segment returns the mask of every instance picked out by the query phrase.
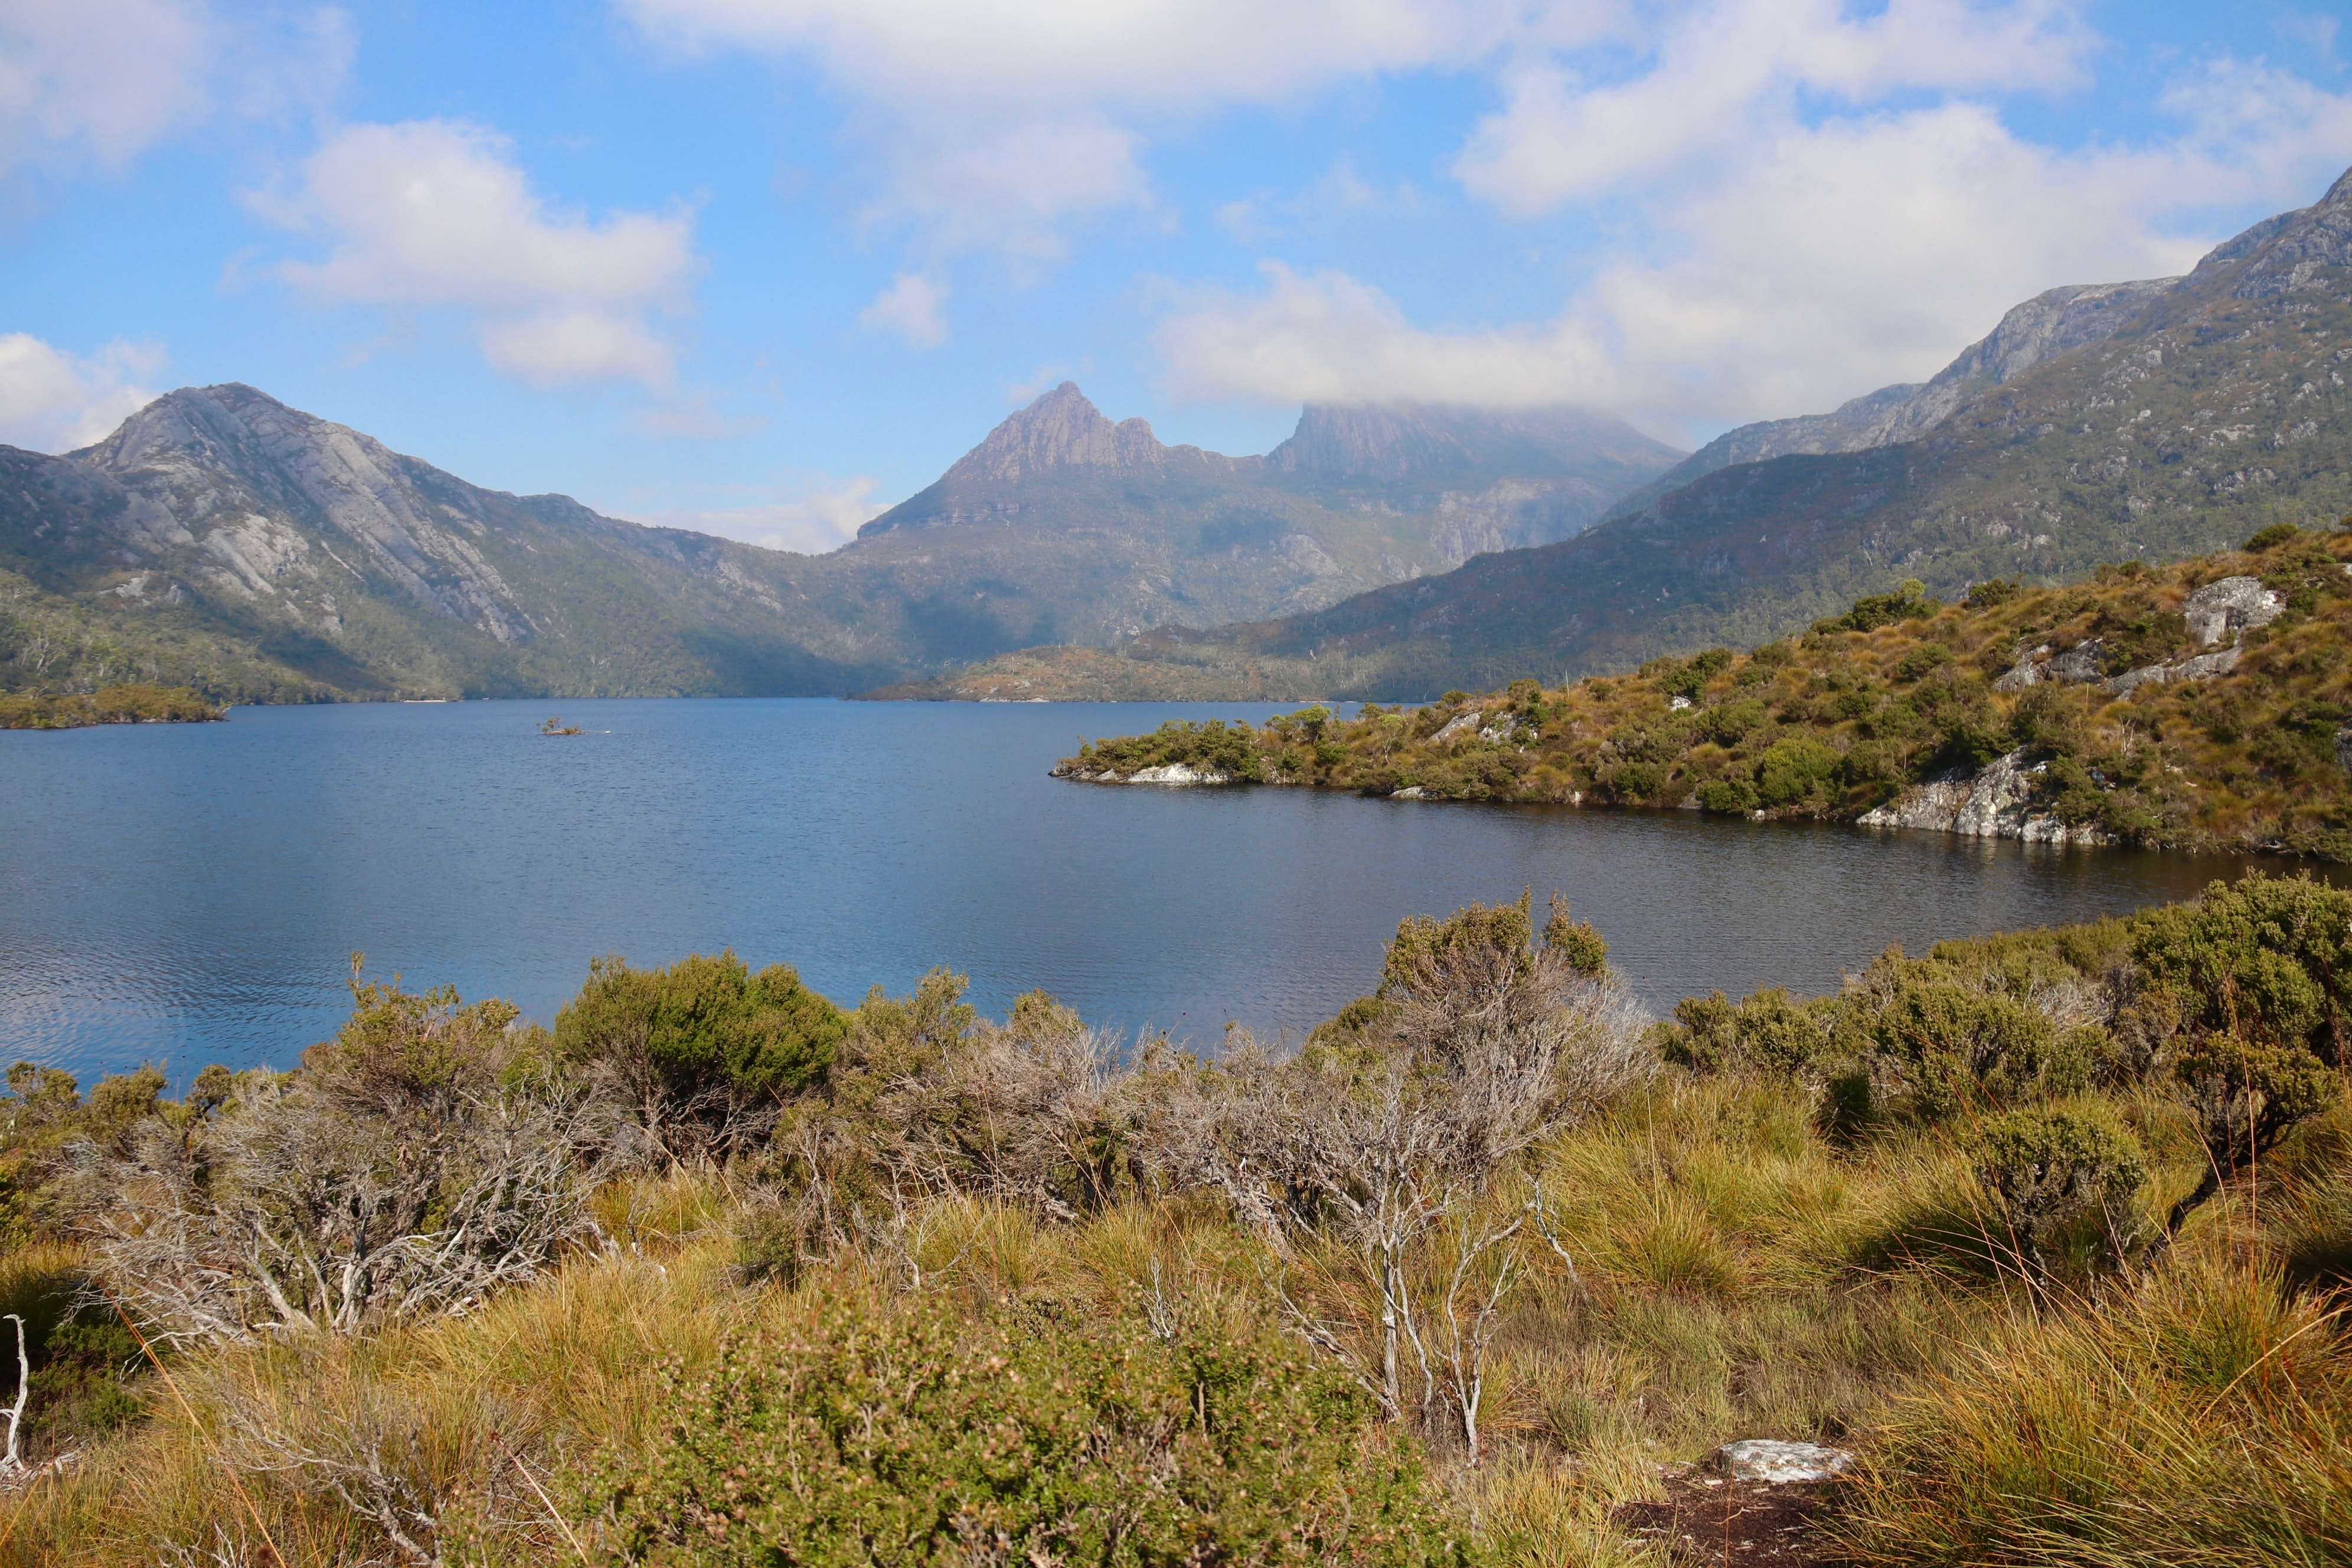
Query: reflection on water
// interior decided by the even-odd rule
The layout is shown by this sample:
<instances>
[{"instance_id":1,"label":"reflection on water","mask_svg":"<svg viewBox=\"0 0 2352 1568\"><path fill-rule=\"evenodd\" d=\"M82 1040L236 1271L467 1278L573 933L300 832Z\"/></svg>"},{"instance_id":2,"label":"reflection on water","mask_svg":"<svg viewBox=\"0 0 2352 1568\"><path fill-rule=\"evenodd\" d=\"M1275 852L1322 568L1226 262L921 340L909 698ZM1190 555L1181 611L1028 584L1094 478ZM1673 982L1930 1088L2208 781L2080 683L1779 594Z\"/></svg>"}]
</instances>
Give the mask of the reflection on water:
<instances>
[{"instance_id":1,"label":"reflection on water","mask_svg":"<svg viewBox=\"0 0 2352 1568\"><path fill-rule=\"evenodd\" d=\"M1045 776L1081 739L1148 728L1169 717L1265 716L1264 705L1000 705L611 700L560 705L586 735L541 737L546 703L239 709L227 725L113 727L58 734L0 733L0 795L9 816L0 874L0 1038L10 1052L89 1073L156 1059L182 1074L208 1060L286 1063L340 1020L348 953L410 982L506 995L543 1021L577 988L591 955L615 951L643 963L730 945L755 964L787 959L835 999L853 1004L875 983L899 991L939 963L970 973L975 1000L999 1013L1023 990L1047 987L1093 1019L1131 1030L1150 1023L1213 1044L1227 1019L1295 1035L1368 987L1399 918L1558 889L1609 938L1613 958L1655 1004L1707 989L1827 988L1892 940L1916 952L1943 937L2092 917L2186 896L2241 862L1652 814L1391 802L1278 790L1193 791L1072 785Z\"/></svg>"}]
</instances>

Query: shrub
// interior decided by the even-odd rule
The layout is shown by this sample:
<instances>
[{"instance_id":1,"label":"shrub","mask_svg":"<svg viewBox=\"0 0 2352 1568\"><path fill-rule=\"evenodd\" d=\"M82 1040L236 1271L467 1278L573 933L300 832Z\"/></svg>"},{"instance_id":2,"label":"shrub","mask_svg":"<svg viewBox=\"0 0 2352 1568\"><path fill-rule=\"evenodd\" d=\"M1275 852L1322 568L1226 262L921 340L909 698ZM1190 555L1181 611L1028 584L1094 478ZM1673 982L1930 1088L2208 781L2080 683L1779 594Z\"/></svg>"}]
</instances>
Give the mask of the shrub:
<instances>
[{"instance_id":1,"label":"shrub","mask_svg":"<svg viewBox=\"0 0 2352 1568\"><path fill-rule=\"evenodd\" d=\"M1768 718L1768 710L1761 701L1752 697L1718 704L1706 714L1704 724L1707 736L1725 747L1733 745L1764 725Z\"/></svg>"},{"instance_id":2,"label":"shrub","mask_svg":"<svg viewBox=\"0 0 2352 1568\"><path fill-rule=\"evenodd\" d=\"M1997 1207L2000 1220L2028 1268L2045 1270L2050 1254L2069 1228L2088 1215L2097 1215L2103 1251L2111 1261L2119 1258L2128 1239L2130 1202L2147 1176L2138 1145L2107 1106L2095 1100L2078 1104L2021 1110L1993 1118L1979 1126L1973 1140L1979 1179Z\"/></svg>"},{"instance_id":3,"label":"shrub","mask_svg":"<svg viewBox=\"0 0 2352 1568\"><path fill-rule=\"evenodd\" d=\"M2263 552L2291 542L2300 537L2302 531L2295 524L2282 522L2269 525L2258 531L2246 541L2242 548L2248 552Z\"/></svg>"},{"instance_id":4,"label":"shrub","mask_svg":"<svg viewBox=\"0 0 2352 1568\"><path fill-rule=\"evenodd\" d=\"M2259 1043L2298 1047L2326 1061L2341 1062L2337 1021L2352 1011L2352 895L2306 879L2265 878L2256 872L2233 884L2212 882L2198 901L2150 911L2136 926L2131 953L2143 977L2144 993L2134 1009L2139 1021L2161 1035L2231 1034Z\"/></svg>"},{"instance_id":5,"label":"shrub","mask_svg":"<svg viewBox=\"0 0 2352 1568\"><path fill-rule=\"evenodd\" d=\"M516 1009L496 998L465 1006L448 988L417 994L356 979L353 1014L334 1040L311 1047L296 1075L247 1074L212 1116L145 1114L111 1146L78 1142L70 1188L94 1272L132 1311L167 1336L227 1342L266 1335L354 1335L402 1318L470 1311L499 1289L530 1278L568 1248L596 1236L589 1197L628 1157L610 1110L594 1096L532 1071L509 1028Z\"/></svg>"},{"instance_id":6,"label":"shrub","mask_svg":"<svg viewBox=\"0 0 2352 1568\"><path fill-rule=\"evenodd\" d=\"M1897 680L1914 682L1937 668L1952 662L1953 657L1950 647L1942 642L1930 642L1918 645L1907 652L1896 665L1894 673Z\"/></svg>"},{"instance_id":7,"label":"shrub","mask_svg":"<svg viewBox=\"0 0 2352 1568\"><path fill-rule=\"evenodd\" d=\"M1759 799L1755 787L1744 779L1725 778L1707 781L1696 792L1701 810L1724 815L1746 815L1757 809Z\"/></svg>"},{"instance_id":8,"label":"shrub","mask_svg":"<svg viewBox=\"0 0 2352 1568\"><path fill-rule=\"evenodd\" d=\"M1612 797L1623 804L1637 805L1652 800L1664 789L1669 776L1667 768L1660 763L1643 761L1626 761L1604 770L1599 781Z\"/></svg>"},{"instance_id":9,"label":"shrub","mask_svg":"<svg viewBox=\"0 0 2352 1568\"><path fill-rule=\"evenodd\" d=\"M1826 788L1836 773L1841 761L1839 753L1827 744L1809 737L1795 736L1774 742L1759 760L1757 789L1760 803L1769 808L1802 804Z\"/></svg>"},{"instance_id":10,"label":"shrub","mask_svg":"<svg viewBox=\"0 0 2352 1568\"><path fill-rule=\"evenodd\" d=\"M1900 620L1924 618L1942 606L1927 595L1925 584L1917 579L1905 579L1894 593L1861 597L1843 616L1815 621L1811 629L1817 634L1850 631L1867 632Z\"/></svg>"},{"instance_id":11,"label":"shrub","mask_svg":"<svg viewBox=\"0 0 2352 1568\"><path fill-rule=\"evenodd\" d=\"M2174 1093L2189 1113L2205 1162L2198 1185L2177 1204L2167 1218L2166 1236L2175 1235L2190 1213L2212 1196L2222 1183L2270 1152L2289 1131L2331 1106L2339 1089L2335 1076L2305 1048L2249 1040L2216 1033L2199 1038L2176 1062L2173 1072Z\"/></svg>"},{"instance_id":12,"label":"shrub","mask_svg":"<svg viewBox=\"0 0 2352 1568\"><path fill-rule=\"evenodd\" d=\"M1589 921L1572 921L1568 902L1554 894L1543 934L1545 945L1553 953L1558 955L1573 973L1600 977L1606 970L1607 942Z\"/></svg>"},{"instance_id":13,"label":"shrub","mask_svg":"<svg viewBox=\"0 0 2352 1568\"><path fill-rule=\"evenodd\" d=\"M691 955L665 969L637 970L617 955L595 960L582 993L558 1014L552 1040L556 1057L571 1066L599 1064L617 1073L633 1100L644 1108L647 1122L720 1122L809 1086L822 1075L847 1030L842 1011L803 984L792 966L776 963L754 974L730 949L715 957Z\"/></svg>"},{"instance_id":14,"label":"shrub","mask_svg":"<svg viewBox=\"0 0 2352 1568\"><path fill-rule=\"evenodd\" d=\"M1969 585L1962 603L1970 609L1990 608L2014 600L2023 593L2023 584L2012 579L1993 579Z\"/></svg>"},{"instance_id":15,"label":"shrub","mask_svg":"<svg viewBox=\"0 0 2352 1568\"><path fill-rule=\"evenodd\" d=\"M731 1342L707 1377L673 1383L670 1420L646 1453L613 1452L576 1487L578 1503L625 1560L668 1565L912 1565L1053 1562L1139 1565L1197 1563L1414 1565L1468 1562L1463 1534L1407 1446L1376 1428L1373 1404L1339 1377L1271 1341L1156 1338L1133 1321L1079 1325L1042 1314L1000 1311L971 1322L935 1298L841 1302L800 1331L757 1331Z\"/></svg>"},{"instance_id":16,"label":"shrub","mask_svg":"<svg viewBox=\"0 0 2352 1568\"><path fill-rule=\"evenodd\" d=\"M2041 1096L2071 1093L2087 1087L2090 1064L2074 1054L2074 1037L2063 1037L2041 1012L2010 997L1945 981L1906 982L1865 1026L1871 1066L1890 1094L1903 1096L1913 1112L1927 1121L1942 1120L1973 1106L2015 1104Z\"/></svg>"},{"instance_id":17,"label":"shrub","mask_svg":"<svg viewBox=\"0 0 2352 1568\"><path fill-rule=\"evenodd\" d=\"M1661 1043L1666 1059L1703 1071L1718 1071L1744 1065L1787 1076L1808 1076L1822 1067L1832 1048L1831 1014L1836 1005L1831 998L1810 1004L1796 1001L1783 989L1759 991L1734 1006L1720 992L1679 1002Z\"/></svg>"}]
</instances>

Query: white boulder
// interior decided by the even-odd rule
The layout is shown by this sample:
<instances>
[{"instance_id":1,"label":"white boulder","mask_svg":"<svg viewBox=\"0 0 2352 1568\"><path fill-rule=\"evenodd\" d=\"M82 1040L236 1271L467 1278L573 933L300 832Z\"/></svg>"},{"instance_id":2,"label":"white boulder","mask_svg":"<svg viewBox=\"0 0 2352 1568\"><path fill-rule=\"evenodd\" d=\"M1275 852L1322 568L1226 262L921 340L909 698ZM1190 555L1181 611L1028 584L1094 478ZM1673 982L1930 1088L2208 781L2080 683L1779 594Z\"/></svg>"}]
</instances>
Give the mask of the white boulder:
<instances>
[{"instance_id":1,"label":"white boulder","mask_svg":"<svg viewBox=\"0 0 2352 1568\"><path fill-rule=\"evenodd\" d=\"M1847 1450L1804 1443L1766 1439L1748 1439L1724 1445L1714 1457L1715 1468L1733 1479L1757 1481L1773 1485L1832 1480L1850 1468L1854 1457Z\"/></svg>"},{"instance_id":2,"label":"white boulder","mask_svg":"<svg viewBox=\"0 0 2352 1568\"><path fill-rule=\"evenodd\" d=\"M2191 593L2182 607L2190 638L2200 647L2210 647L2245 630L2267 625L2283 612L2283 602L2279 595L2263 588L2259 579L2248 574L2220 579Z\"/></svg>"}]
</instances>

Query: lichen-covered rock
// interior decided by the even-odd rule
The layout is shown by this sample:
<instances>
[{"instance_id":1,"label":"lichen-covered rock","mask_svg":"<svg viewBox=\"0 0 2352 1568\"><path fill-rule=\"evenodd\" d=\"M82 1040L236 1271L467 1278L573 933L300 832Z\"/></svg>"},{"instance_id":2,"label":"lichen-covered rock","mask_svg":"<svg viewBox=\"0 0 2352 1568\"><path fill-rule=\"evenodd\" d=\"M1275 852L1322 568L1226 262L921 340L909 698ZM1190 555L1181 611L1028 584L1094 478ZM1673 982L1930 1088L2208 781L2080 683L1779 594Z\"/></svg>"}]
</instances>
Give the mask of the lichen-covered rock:
<instances>
[{"instance_id":1,"label":"lichen-covered rock","mask_svg":"<svg viewBox=\"0 0 2352 1568\"><path fill-rule=\"evenodd\" d=\"M2022 751L2003 755L1976 775L1950 775L1906 788L1894 800L1859 817L1862 826L1949 832L1961 836L2060 844L2112 844L2114 837L2090 825L2070 826L2053 816L2033 811L2035 789L2047 764L2024 767Z\"/></svg>"},{"instance_id":2,"label":"lichen-covered rock","mask_svg":"<svg viewBox=\"0 0 2352 1568\"><path fill-rule=\"evenodd\" d=\"M2245 630L2267 625L2283 612L2281 596L2264 588L2257 577L2241 575L2223 578L2192 592L2183 605L2183 615L2191 640L2200 647L2210 647L2227 638L2232 642Z\"/></svg>"},{"instance_id":3,"label":"lichen-covered rock","mask_svg":"<svg viewBox=\"0 0 2352 1568\"><path fill-rule=\"evenodd\" d=\"M1853 1465L1853 1456L1847 1450L1806 1443L1765 1439L1748 1439L1723 1445L1713 1458L1714 1468L1734 1479L1779 1484L1829 1481L1837 1478Z\"/></svg>"},{"instance_id":4,"label":"lichen-covered rock","mask_svg":"<svg viewBox=\"0 0 2352 1568\"><path fill-rule=\"evenodd\" d=\"M1486 716L1480 710L1473 710L1458 715L1444 725L1431 737L1431 744L1442 744L1461 735L1478 730Z\"/></svg>"},{"instance_id":5,"label":"lichen-covered rock","mask_svg":"<svg viewBox=\"0 0 2352 1568\"><path fill-rule=\"evenodd\" d=\"M2210 679L2229 672L2238 664L2242 649L2233 647L2213 652L2193 656L2176 664L2162 664L2134 669L2105 683L2105 689L2116 695L2127 695L2140 686Z\"/></svg>"},{"instance_id":6,"label":"lichen-covered rock","mask_svg":"<svg viewBox=\"0 0 2352 1568\"><path fill-rule=\"evenodd\" d=\"M2101 663L2105 652L2104 641L2095 638L2070 648L2052 658L2045 668L2043 678L2071 684L2082 684L2099 679L2102 674Z\"/></svg>"}]
</instances>

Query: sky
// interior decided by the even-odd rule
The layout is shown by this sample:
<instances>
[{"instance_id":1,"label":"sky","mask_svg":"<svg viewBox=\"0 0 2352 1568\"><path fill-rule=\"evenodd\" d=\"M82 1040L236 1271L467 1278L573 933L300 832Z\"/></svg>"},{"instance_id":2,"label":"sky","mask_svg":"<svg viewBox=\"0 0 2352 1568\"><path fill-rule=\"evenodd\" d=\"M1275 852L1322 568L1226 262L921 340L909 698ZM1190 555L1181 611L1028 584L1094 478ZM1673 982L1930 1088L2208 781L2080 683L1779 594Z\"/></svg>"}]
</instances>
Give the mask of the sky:
<instances>
[{"instance_id":1,"label":"sky","mask_svg":"<svg viewBox=\"0 0 2352 1568\"><path fill-rule=\"evenodd\" d=\"M929 482L1013 408L1066 376L1115 419L1142 415L1165 440L1262 452L1287 435L1302 402L1584 405L1688 447L1737 423L1822 410L1886 383L1925 379L2017 302L2054 285L2171 275L2256 219L2314 201L2352 162L2352 4L2063 0L613 0L239 5L224 0L0 0L0 441L51 452L91 442L161 391L237 380L491 489L570 493L606 513L820 551Z\"/></svg>"}]
</instances>

